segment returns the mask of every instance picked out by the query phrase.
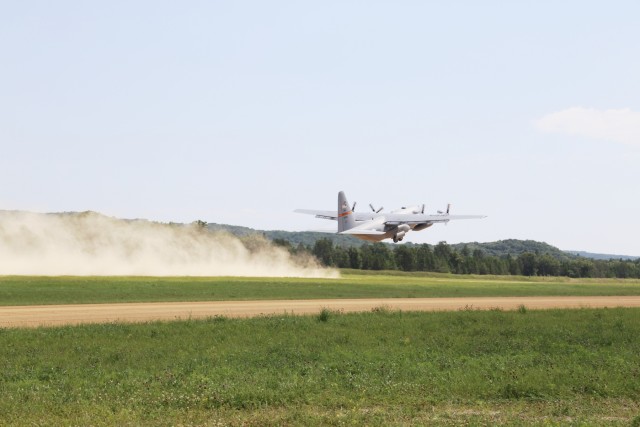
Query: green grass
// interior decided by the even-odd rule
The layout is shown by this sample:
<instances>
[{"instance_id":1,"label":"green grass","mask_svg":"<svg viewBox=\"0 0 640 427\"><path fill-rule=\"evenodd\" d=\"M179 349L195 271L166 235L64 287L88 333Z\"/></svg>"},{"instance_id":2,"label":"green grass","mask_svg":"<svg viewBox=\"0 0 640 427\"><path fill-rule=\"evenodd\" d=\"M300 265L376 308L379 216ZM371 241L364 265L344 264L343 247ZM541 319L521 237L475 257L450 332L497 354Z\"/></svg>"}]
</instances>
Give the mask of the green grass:
<instances>
[{"instance_id":1,"label":"green grass","mask_svg":"<svg viewBox=\"0 0 640 427\"><path fill-rule=\"evenodd\" d=\"M208 320L165 323L88 325L68 327L28 329L0 329L0 425L345 425L435 424L462 425L522 424L627 425L640 420L640 309L480 311L469 310L445 313L415 313L388 311L382 308L369 313L345 314L324 310L316 316L277 316L248 319L213 318Z\"/></svg>"},{"instance_id":2,"label":"green grass","mask_svg":"<svg viewBox=\"0 0 640 427\"><path fill-rule=\"evenodd\" d=\"M500 276L461 276L437 274L384 272L374 273L344 271L341 279L257 278L222 277L207 278L193 277L82 277L0 276L0 305L68 304L77 303L188 301L280 299L435 297L495 296L588 295L640 295L640 280L601 279L535 278Z\"/></svg>"}]
</instances>

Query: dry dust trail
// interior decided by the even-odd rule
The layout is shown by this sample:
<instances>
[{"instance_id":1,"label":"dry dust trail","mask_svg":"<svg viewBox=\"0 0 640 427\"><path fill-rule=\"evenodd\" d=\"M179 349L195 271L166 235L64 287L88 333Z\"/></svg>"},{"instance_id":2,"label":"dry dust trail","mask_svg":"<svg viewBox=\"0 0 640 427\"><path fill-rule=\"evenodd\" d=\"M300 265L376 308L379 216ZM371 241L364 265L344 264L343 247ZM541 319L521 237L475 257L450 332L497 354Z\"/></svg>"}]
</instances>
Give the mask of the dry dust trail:
<instances>
[{"instance_id":1,"label":"dry dust trail","mask_svg":"<svg viewBox=\"0 0 640 427\"><path fill-rule=\"evenodd\" d=\"M0 210L0 275L29 275L118 276L205 276L302 277L336 278L340 276L336 270L323 268L312 257L292 255L285 248L275 245L259 234L248 235L240 238L223 231L210 230L203 221L187 225L181 224L166 224L144 220L125 220L106 216L95 212L46 214Z\"/></svg>"},{"instance_id":2,"label":"dry dust trail","mask_svg":"<svg viewBox=\"0 0 640 427\"><path fill-rule=\"evenodd\" d=\"M536 297L405 298L379 299L343 299L234 301L94 304L23 306L10 306L0 307L0 327L30 327L90 323L127 322L143 322L157 320L172 320L218 316L235 317L248 317L288 313L297 315L318 313L324 308L346 312L367 311L377 307L385 307L392 310L415 311L452 311L470 308L484 310L498 308L506 310L514 310L523 305L529 309L627 307L640 307L640 296L540 296Z\"/></svg>"}]
</instances>

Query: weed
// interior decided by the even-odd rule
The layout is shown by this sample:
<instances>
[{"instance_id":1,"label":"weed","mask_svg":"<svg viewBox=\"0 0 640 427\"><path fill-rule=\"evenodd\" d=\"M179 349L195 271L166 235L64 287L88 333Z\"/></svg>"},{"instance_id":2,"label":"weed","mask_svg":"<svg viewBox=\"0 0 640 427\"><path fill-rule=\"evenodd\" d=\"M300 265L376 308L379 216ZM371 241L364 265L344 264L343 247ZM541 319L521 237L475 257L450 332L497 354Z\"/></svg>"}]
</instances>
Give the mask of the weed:
<instances>
[{"instance_id":1,"label":"weed","mask_svg":"<svg viewBox=\"0 0 640 427\"><path fill-rule=\"evenodd\" d=\"M327 322L329 319L331 315L331 310L325 307L326 308L322 308L318 316L317 317L319 321L323 322Z\"/></svg>"},{"instance_id":2,"label":"weed","mask_svg":"<svg viewBox=\"0 0 640 427\"><path fill-rule=\"evenodd\" d=\"M384 314L388 314L392 312L391 307L388 305L385 304L378 306L371 309L371 312L375 313Z\"/></svg>"}]
</instances>

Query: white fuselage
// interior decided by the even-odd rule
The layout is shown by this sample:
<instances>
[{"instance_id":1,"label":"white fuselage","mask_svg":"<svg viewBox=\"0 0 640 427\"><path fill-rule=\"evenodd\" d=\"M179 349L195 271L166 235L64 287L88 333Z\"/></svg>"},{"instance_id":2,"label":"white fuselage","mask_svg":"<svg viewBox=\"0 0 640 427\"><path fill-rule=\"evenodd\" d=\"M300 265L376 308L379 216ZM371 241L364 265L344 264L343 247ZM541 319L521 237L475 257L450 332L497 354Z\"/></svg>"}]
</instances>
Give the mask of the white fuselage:
<instances>
[{"instance_id":1,"label":"white fuselage","mask_svg":"<svg viewBox=\"0 0 640 427\"><path fill-rule=\"evenodd\" d=\"M356 223L363 223L351 229L351 234L360 239L368 241L381 241L390 238L396 240L401 240L407 232L417 227L421 230L431 226L433 224L401 224L392 226L386 225L386 216L383 214L376 214L369 220L356 221ZM390 212L393 214L407 214L405 215L417 214L421 212L421 207L416 206L404 207ZM381 231L385 233L376 235L368 234L358 234L357 229Z\"/></svg>"},{"instance_id":2,"label":"white fuselage","mask_svg":"<svg viewBox=\"0 0 640 427\"><path fill-rule=\"evenodd\" d=\"M355 206L348 203L345 195L342 190L338 195L338 211L296 209L295 212L314 215L318 218L338 221L338 234L351 235L360 239L370 241L379 241L389 238L395 242L402 241L407 232L412 230L419 231L430 227L435 223L447 223L453 219L467 219L484 218L484 215L449 215L449 204L445 213L438 210L438 214L424 214L425 206L402 207L389 213L381 213L382 207L376 211L372 205L370 205L373 212L368 213L354 212Z\"/></svg>"}]
</instances>

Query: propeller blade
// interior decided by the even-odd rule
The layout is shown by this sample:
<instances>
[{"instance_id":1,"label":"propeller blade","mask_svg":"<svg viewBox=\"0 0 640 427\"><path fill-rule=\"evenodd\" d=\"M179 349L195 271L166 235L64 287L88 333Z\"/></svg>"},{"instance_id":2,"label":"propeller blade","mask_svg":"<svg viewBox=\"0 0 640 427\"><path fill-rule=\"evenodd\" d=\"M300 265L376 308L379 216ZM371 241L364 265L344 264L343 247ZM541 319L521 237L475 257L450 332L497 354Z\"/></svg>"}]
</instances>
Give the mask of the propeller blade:
<instances>
[{"instance_id":1,"label":"propeller blade","mask_svg":"<svg viewBox=\"0 0 640 427\"><path fill-rule=\"evenodd\" d=\"M354 202L352 208L352 212L355 211L356 203L358 202Z\"/></svg>"},{"instance_id":2,"label":"propeller blade","mask_svg":"<svg viewBox=\"0 0 640 427\"><path fill-rule=\"evenodd\" d=\"M422 204L421 210L421 214L424 214L425 208L425 204Z\"/></svg>"},{"instance_id":3,"label":"propeller blade","mask_svg":"<svg viewBox=\"0 0 640 427\"><path fill-rule=\"evenodd\" d=\"M451 205L450 202L447 206L447 208L446 213L449 214Z\"/></svg>"},{"instance_id":4,"label":"propeller blade","mask_svg":"<svg viewBox=\"0 0 640 427\"><path fill-rule=\"evenodd\" d=\"M376 210L372 204L369 204L370 207L374 213L378 213L382 211L383 209L383 207L382 207L377 210Z\"/></svg>"}]
</instances>

